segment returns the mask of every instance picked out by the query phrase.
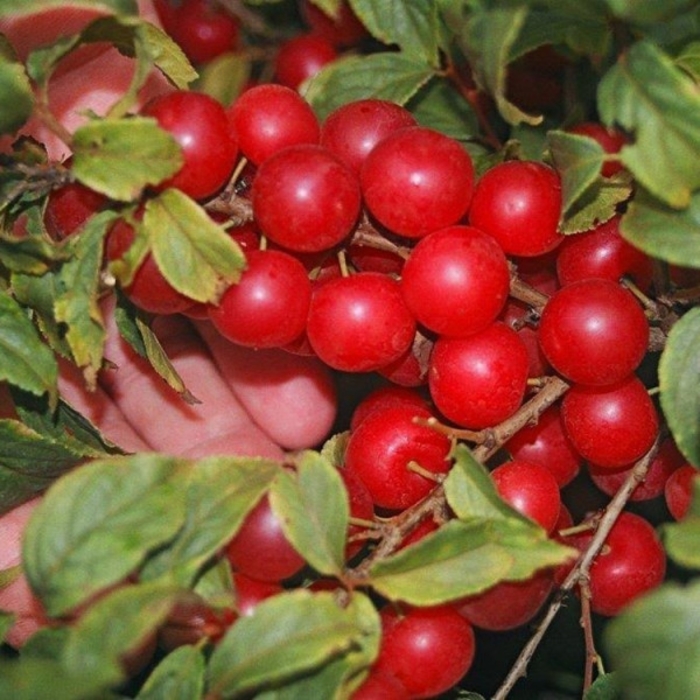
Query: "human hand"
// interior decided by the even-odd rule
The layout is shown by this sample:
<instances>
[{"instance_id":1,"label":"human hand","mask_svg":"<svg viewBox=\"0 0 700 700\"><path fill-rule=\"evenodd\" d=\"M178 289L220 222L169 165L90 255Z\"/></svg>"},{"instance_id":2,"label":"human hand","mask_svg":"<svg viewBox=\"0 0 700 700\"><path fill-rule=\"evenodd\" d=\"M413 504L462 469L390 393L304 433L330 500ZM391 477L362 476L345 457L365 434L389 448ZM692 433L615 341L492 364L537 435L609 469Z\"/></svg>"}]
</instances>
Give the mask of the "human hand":
<instances>
[{"instance_id":1,"label":"human hand","mask_svg":"<svg viewBox=\"0 0 700 700\"><path fill-rule=\"evenodd\" d=\"M82 376L71 364L63 364L59 386L63 397L101 429L105 437L129 451L156 451L192 457L216 454L254 455L280 459L285 451L315 446L327 435L335 418L335 392L329 372L315 359L275 350L255 351L237 347L220 336L207 322L192 322L180 316L158 318L154 328L177 372L200 403L188 405L156 376L146 361L136 355L118 336L108 303L105 309L108 339L104 355L117 368L102 371L96 392L86 391ZM97 51L79 52L56 76L51 84L52 109L70 131L80 123L87 108L99 114L108 108L128 85L133 69L132 62L112 49L99 47ZM96 15L91 10L63 8L10 20L0 20L0 30L8 36L21 55L63 33L74 32ZM0 608L15 613L17 621L7 638L11 644L20 645L43 623L42 613L22 575L0 590ZM0 518L0 571L15 567L21 559L21 534L39 498L22 505ZM67 146L38 122L31 122L22 130L46 144L51 160L67 157ZM141 92L141 103L170 87L155 73ZM12 415L8 396L0 394L0 416ZM139 3L144 17L156 17L150 2Z\"/></svg>"}]
</instances>

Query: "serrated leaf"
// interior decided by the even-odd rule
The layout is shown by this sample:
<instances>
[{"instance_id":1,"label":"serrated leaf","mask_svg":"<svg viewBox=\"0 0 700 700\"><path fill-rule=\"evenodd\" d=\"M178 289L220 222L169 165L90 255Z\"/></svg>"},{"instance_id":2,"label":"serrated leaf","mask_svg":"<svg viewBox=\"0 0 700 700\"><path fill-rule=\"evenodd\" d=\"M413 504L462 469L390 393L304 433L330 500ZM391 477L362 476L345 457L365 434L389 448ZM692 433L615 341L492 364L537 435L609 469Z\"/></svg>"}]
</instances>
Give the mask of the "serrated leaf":
<instances>
[{"instance_id":1,"label":"serrated leaf","mask_svg":"<svg viewBox=\"0 0 700 700\"><path fill-rule=\"evenodd\" d=\"M457 140L464 141L474 138L479 132L477 117L468 102L455 90L454 86L444 79L436 79L429 82L407 105L420 125L437 130Z\"/></svg>"},{"instance_id":2,"label":"serrated leaf","mask_svg":"<svg viewBox=\"0 0 700 700\"><path fill-rule=\"evenodd\" d=\"M62 663L71 674L86 674L98 678L102 675L105 686L113 685L124 679L126 675L121 662L122 658L131 651L137 650L163 622L175 603L181 591L172 587L154 583L141 583L134 585L126 585L111 592L91 605L70 628L62 656Z\"/></svg>"},{"instance_id":3,"label":"serrated leaf","mask_svg":"<svg viewBox=\"0 0 700 700\"><path fill-rule=\"evenodd\" d=\"M686 586L667 584L635 601L618 617L612 620L604 632L603 642L617 676L618 684L623 695L638 700L657 700L661 698L695 698L700 684L700 619L696 613L700 604L700 581L694 581Z\"/></svg>"},{"instance_id":4,"label":"serrated leaf","mask_svg":"<svg viewBox=\"0 0 700 700\"><path fill-rule=\"evenodd\" d=\"M162 274L175 289L196 301L216 303L228 285L238 282L245 265L245 257L240 247L222 228L211 219L204 209L182 192L172 188L166 190L147 204L142 224L150 242L153 256Z\"/></svg>"},{"instance_id":5,"label":"serrated leaf","mask_svg":"<svg viewBox=\"0 0 700 700\"><path fill-rule=\"evenodd\" d=\"M23 550L25 573L34 591L41 599L49 615L60 615L72 609L98 591L123 579L139 565L152 550L170 540L181 527L185 518L183 493L174 476L184 463L174 458L155 454L144 454L130 457L97 460L67 474L52 486L34 513L26 529Z\"/></svg>"},{"instance_id":6,"label":"serrated leaf","mask_svg":"<svg viewBox=\"0 0 700 700\"><path fill-rule=\"evenodd\" d=\"M198 461L196 468L191 471L185 490L185 507L186 517L182 527L172 542L148 561L142 572L142 580L164 577L182 587L190 587L205 563L213 557L235 534L249 511L254 507L267 490L280 469L278 462L258 458L212 457Z\"/></svg>"},{"instance_id":7,"label":"serrated leaf","mask_svg":"<svg viewBox=\"0 0 700 700\"><path fill-rule=\"evenodd\" d=\"M607 5L616 17L639 24L649 24L666 21L696 4L694 0L667 0L662 3L649 3L642 0L606 0Z\"/></svg>"},{"instance_id":8,"label":"serrated leaf","mask_svg":"<svg viewBox=\"0 0 700 700\"><path fill-rule=\"evenodd\" d=\"M350 0L349 4L356 15L372 36L384 44L398 46L405 55L413 55L428 62L431 66L438 67L438 20L436 3L431 0L414 0L410 2L402 2L398 0Z\"/></svg>"},{"instance_id":9,"label":"serrated leaf","mask_svg":"<svg viewBox=\"0 0 700 700\"><path fill-rule=\"evenodd\" d=\"M622 162L642 185L656 197L670 206L680 208L688 206L692 191L700 187L700 170L696 167L700 153L700 96L693 81L673 63L671 58L651 42L642 40L634 44L603 77L598 87L598 104L601 120L608 126L618 125L633 134L633 141L622 148L619 154Z\"/></svg>"},{"instance_id":10,"label":"serrated leaf","mask_svg":"<svg viewBox=\"0 0 700 700\"><path fill-rule=\"evenodd\" d=\"M343 466L345 457L345 453L350 434L349 430L332 435L323 445L320 452L321 456L325 459L332 465L339 468Z\"/></svg>"},{"instance_id":11,"label":"serrated leaf","mask_svg":"<svg viewBox=\"0 0 700 700\"><path fill-rule=\"evenodd\" d=\"M644 191L638 191L621 220L620 231L625 239L651 256L680 266L700 267L700 193L693 194L687 208L680 211L664 204Z\"/></svg>"},{"instance_id":12,"label":"serrated leaf","mask_svg":"<svg viewBox=\"0 0 700 700\"><path fill-rule=\"evenodd\" d=\"M463 24L463 33L458 40L468 58L477 84L488 92L494 99L501 115L510 126L522 122L535 125L542 121L542 116L526 114L506 98L506 88L507 66L511 59L511 51L523 27L529 10L525 5L516 4L511 6L482 5L478 7L473 7Z\"/></svg>"},{"instance_id":13,"label":"serrated leaf","mask_svg":"<svg viewBox=\"0 0 700 700\"><path fill-rule=\"evenodd\" d=\"M38 396L48 393L52 406L57 398L57 380L58 372L56 360L53 354L40 337L27 314L12 297L5 293L0 293L0 379Z\"/></svg>"},{"instance_id":14,"label":"serrated leaf","mask_svg":"<svg viewBox=\"0 0 700 700\"><path fill-rule=\"evenodd\" d=\"M186 89L190 83L197 79L198 74L178 44L168 35L159 28L147 22L141 22L141 31L136 41L142 42L149 57L155 65L177 89Z\"/></svg>"},{"instance_id":15,"label":"serrated leaf","mask_svg":"<svg viewBox=\"0 0 700 700\"><path fill-rule=\"evenodd\" d=\"M16 61L7 60L4 56L0 56L0 93L2 97L0 104L0 134L12 134L24 124L30 117L34 106L34 97L30 82L22 65Z\"/></svg>"},{"instance_id":16,"label":"serrated leaf","mask_svg":"<svg viewBox=\"0 0 700 700\"><path fill-rule=\"evenodd\" d=\"M618 213L619 205L627 201L632 193L631 177L627 174L622 172L610 178L597 178L592 185L583 192L572 206L559 227L560 232L566 235L587 231L609 220Z\"/></svg>"},{"instance_id":17,"label":"serrated leaf","mask_svg":"<svg viewBox=\"0 0 700 700\"><path fill-rule=\"evenodd\" d=\"M150 674L136 696L136 700L199 700L203 697L204 685L205 661L202 651L196 647L184 645L176 649L164 657Z\"/></svg>"},{"instance_id":18,"label":"serrated leaf","mask_svg":"<svg viewBox=\"0 0 700 700\"><path fill-rule=\"evenodd\" d=\"M372 603L362 594L354 594L344 607L337 603L331 592L314 593L301 589L276 595L261 602L250 616L239 619L230 629L214 650L209 663L207 685L209 693L233 698L280 685L318 669L333 660L353 652L359 646L367 649L367 659L373 659L377 654L380 629L378 615Z\"/></svg>"},{"instance_id":19,"label":"serrated leaf","mask_svg":"<svg viewBox=\"0 0 700 700\"><path fill-rule=\"evenodd\" d=\"M249 82L253 65L250 57L244 53L236 52L227 52L207 62L200 70L199 78L191 88L209 95L224 105L230 105L241 93Z\"/></svg>"},{"instance_id":20,"label":"serrated leaf","mask_svg":"<svg viewBox=\"0 0 700 700\"><path fill-rule=\"evenodd\" d=\"M316 112L320 119L324 119L331 111L351 101L368 98L384 99L403 105L424 85L435 75L435 69L422 60L396 52L370 54L365 56L351 56L339 59L326 66L307 84L305 96Z\"/></svg>"},{"instance_id":21,"label":"serrated leaf","mask_svg":"<svg viewBox=\"0 0 700 700\"><path fill-rule=\"evenodd\" d=\"M548 133L548 146L555 167L561 177L562 189L562 211L566 215L584 193L596 180L600 175L605 156L605 152L598 142L591 138L561 131L553 130Z\"/></svg>"},{"instance_id":22,"label":"serrated leaf","mask_svg":"<svg viewBox=\"0 0 700 700\"><path fill-rule=\"evenodd\" d=\"M281 472L270 490L270 502L272 510L279 518L286 538L314 569L325 575L342 575L349 517L349 507L347 493L337 469L318 453L307 451L297 460L295 473Z\"/></svg>"},{"instance_id":23,"label":"serrated leaf","mask_svg":"<svg viewBox=\"0 0 700 700\"><path fill-rule=\"evenodd\" d=\"M118 215L108 211L93 216L81 230L80 235L73 236L67 240L67 251L71 258L60 267L56 281L57 294L54 301L55 323L65 328L65 337L76 365L83 370L88 388L96 387L97 375L102 365L106 332L102 313L99 304L100 284L105 234Z\"/></svg>"},{"instance_id":24,"label":"serrated leaf","mask_svg":"<svg viewBox=\"0 0 700 700\"><path fill-rule=\"evenodd\" d=\"M700 466L700 392L694 390L700 383L700 368L697 351L700 340L700 308L694 308L685 314L672 328L661 356L658 370L661 408L678 447L687 459L696 466Z\"/></svg>"},{"instance_id":25,"label":"serrated leaf","mask_svg":"<svg viewBox=\"0 0 700 700\"><path fill-rule=\"evenodd\" d=\"M0 0L0 16L6 15L17 16L33 14L37 12L55 7L64 8L70 7L94 9L102 9L120 14L138 14L138 8L136 0L24 0L20 3L15 0Z\"/></svg>"},{"instance_id":26,"label":"serrated leaf","mask_svg":"<svg viewBox=\"0 0 700 700\"><path fill-rule=\"evenodd\" d=\"M692 77L696 83L700 81L700 41L693 41L689 43L676 55L675 60L676 65L682 69Z\"/></svg>"},{"instance_id":27,"label":"serrated leaf","mask_svg":"<svg viewBox=\"0 0 700 700\"><path fill-rule=\"evenodd\" d=\"M183 163L181 149L173 137L159 126L154 119L147 117L124 117L126 118L92 121L78 128L73 135L73 151L72 172L77 180L93 190L100 192L114 200L128 202L138 199L145 187L156 185L177 172Z\"/></svg>"}]
</instances>

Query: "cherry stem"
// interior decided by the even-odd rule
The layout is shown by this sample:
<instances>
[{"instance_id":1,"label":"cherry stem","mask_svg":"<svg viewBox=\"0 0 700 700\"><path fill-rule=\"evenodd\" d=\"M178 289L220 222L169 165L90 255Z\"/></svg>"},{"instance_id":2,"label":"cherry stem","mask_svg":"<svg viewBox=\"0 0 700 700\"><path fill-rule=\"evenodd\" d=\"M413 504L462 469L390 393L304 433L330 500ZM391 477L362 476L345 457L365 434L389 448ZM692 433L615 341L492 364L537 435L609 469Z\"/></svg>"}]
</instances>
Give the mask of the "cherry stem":
<instances>
[{"instance_id":1,"label":"cherry stem","mask_svg":"<svg viewBox=\"0 0 700 700\"><path fill-rule=\"evenodd\" d=\"M658 435L656 440L646 455L635 464L624 482L607 506L600 517L596 531L590 543L560 587L531 638L523 648L497 692L492 696L492 700L505 700L519 679L525 676L528 665L546 632L553 621L567 596L574 587L587 579L591 566L606 540L612 528L636 487L644 479L661 443Z\"/></svg>"},{"instance_id":2,"label":"cherry stem","mask_svg":"<svg viewBox=\"0 0 700 700\"><path fill-rule=\"evenodd\" d=\"M584 632L586 655L584 677L582 688L582 693L584 696L591 686L593 682L593 667L597 664L599 657L595 647L595 643L592 625L591 600L591 593L589 584L587 579L584 579L579 582L581 605L581 618L580 622Z\"/></svg>"}]
</instances>

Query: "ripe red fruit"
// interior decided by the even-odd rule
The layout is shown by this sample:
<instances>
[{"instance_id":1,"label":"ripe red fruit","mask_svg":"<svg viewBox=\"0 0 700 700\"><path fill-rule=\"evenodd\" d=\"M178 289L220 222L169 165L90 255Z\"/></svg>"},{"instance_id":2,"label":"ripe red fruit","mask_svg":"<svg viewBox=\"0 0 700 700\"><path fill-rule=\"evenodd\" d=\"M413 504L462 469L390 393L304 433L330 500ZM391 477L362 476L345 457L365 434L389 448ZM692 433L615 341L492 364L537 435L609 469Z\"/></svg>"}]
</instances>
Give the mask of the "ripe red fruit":
<instances>
[{"instance_id":1,"label":"ripe red fruit","mask_svg":"<svg viewBox=\"0 0 700 700\"><path fill-rule=\"evenodd\" d=\"M636 376L633 375L614 385L602 387L575 385L567 392L562 401L562 416L566 432L578 453L585 459L601 468L617 469L627 466L642 457L651 447L658 432L659 420L656 409L644 385Z\"/></svg>"},{"instance_id":2,"label":"ripe red fruit","mask_svg":"<svg viewBox=\"0 0 700 700\"><path fill-rule=\"evenodd\" d=\"M561 185L558 173L548 166L538 162L522 161L506 161L491 168L483 174L476 184L469 213L469 223L493 236L499 243L507 254L526 257L542 255L553 249L563 241L563 236L558 230L562 204Z\"/></svg>"},{"instance_id":3,"label":"ripe red fruit","mask_svg":"<svg viewBox=\"0 0 700 700\"><path fill-rule=\"evenodd\" d=\"M407 700L407 692L398 679L388 673L371 670L363 682L351 696L351 700Z\"/></svg>"},{"instance_id":4,"label":"ripe red fruit","mask_svg":"<svg viewBox=\"0 0 700 700\"><path fill-rule=\"evenodd\" d=\"M635 371L646 354L649 338L649 326L641 306L629 291L608 280L598 279L586 279L563 287L552 296L544 307L539 324L539 337L542 350L553 367L566 378L576 383L600 386L613 384Z\"/></svg>"},{"instance_id":5,"label":"ripe red fruit","mask_svg":"<svg viewBox=\"0 0 700 700\"><path fill-rule=\"evenodd\" d=\"M283 42L279 47L274 64L274 74L277 82L290 88L296 90L307 80L315 76L322 68L336 59L338 55L336 48L329 40L317 34L308 33L306 34L299 34Z\"/></svg>"},{"instance_id":6,"label":"ripe red fruit","mask_svg":"<svg viewBox=\"0 0 700 700\"><path fill-rule=\"evenodd\" d=\"M622 237L619 228L621 217L617 216L588 231L568 237L557 250L556 270L559 281L562 286L584 279L595 278L603 278L618 283L623 276L628 276L642 289L649 289L652 279L652 259L640 250L635 248Z\"/></svg>"},{"instance_id":7,"label":"ripe red fruit","mask_svg":"<svg viewBox=\"0 0 700 700\"><path fill-rule=\"evenodd\" d=\"M271 508L269 499L266 495L247 515L238 531L226 547L225 553L234 571L259 581L278 582L297 574L304 567L305 561L287 540L283 532L280 521Z\"/></svg>"},{"instance_id":8,"label":"ripe red fruit","mask_svg":"<svg viewBox=\"0 0 700 700\"><path fill-rule=\"evenodd\" d=\"M399 129L385 138L369 153L361 170L360 179L365 203L371 214L384 226L394 233L418 239L435 230L455 224L466 214L473 191L474 170L471 158L458 141L426 127L415 126Z\"/></svg>"},{"instance_id":9,"label":"ripe red fruit","mask_svg":"<svg viewBox=\"0 0 700 700\"><path fill-rule=\"evenodd\" d=\"M560 488L572 481L578 473L582 459L571 443L564 429L559 405L555 404L543 412L534 425L527 425L516 433L504 446L514 460L537 463L551 472Z\"/></svg>"},{"instance_id":10,"label":"ripe red fruit","mask_svg":"<svg viewBox=\"0 0 700 700\"><path fill-rule=\"evenodd\" d=\"M496 425L512 415L521 405L527 385L529 363L526 347L516 331L498 321L478 333L464 338L439 338L435 343L430 361L429 384L430 394L436 406L443 415L460 426L473 429L479 429Z\"/></svg>"},{"instance_id":11,"label":"ripe red fruit","mask_svg":"<svg viewBox=\"0 0 700 700\"><path fill-rule=\"evenodd\" d=\"M666 558L664 550L656 531L648 521L638 515L626 511L621 513L612 528L601 551L592 564L589 574L589 584L591 596L591 609L596 613L606 616L616 616L629 604L640 596L652 590L661 584L665 576L666 568ZM594 535L580 535L575 538L575 545L583 551Z\"/></svg>"},{"instance_id":12,"label":"ripe red fruit","mask_svg":"<svg viewBox=\"0 0 700 700\"><path fill-rule=\"evenodd\" d=\"M470 668L475 655L475 639L471 624L450 605L430 608L412 608L402 612L391 606L386 606L380 612L382 624L382 636L378 658L373 668L375 672L384 672L396 677L405 688L410 698L433 698L448 690L460 681Z\"/></svg>"},{"instance_id":13,"label":"ripe red fruit","mask_svg":"<svg viewBox=\"0 0 700 700\"><path fill-rule=\"evenodd\" d=\"M375 371L400 357L412 343L416 328L415 320L406 306L397 281L380 273L364 272L330 280L314 290L307 320L307 336L313 350L328 366L341 371L354 372L366 372Z\"/></svg>"},{"instance_id":14,"label":"ripe red fruit","mask_svg":"<svg viewBox=\"0 0 700 700\"><path fill-rule=\"evenodd\" d=\"M551 570L545 568L524 581L503 581L481 593L461 599L454 604L457 609L475 628L491 631L505 631L514 629L528 623L537 615L553 588L553 578Z\"/></svg>"},{"instance_id":15,"label":"ripe red fruit","mask_svg":"<svg viewBox=\"0 0 700 700\"><path fill-rule=\"evenodd\" d=\"M238 146L232 135L226 112L221 104L207 94L181 90L155 97L142 108L142 115L153 117L164 130L170 133L180 146L185 163L176 174L164 182L160 183L159 188L173 187L181 190L194 199L201 200L212 196L226 184L232 173L238 153Z\"/></svg>"},{"instance_id":16,"label":"ripe red fruit","mask_svg":"<svg viewBox=\"0 0 700 700\"><path fill-rule=\"evenodd\" d=\"M281 347L295 340L304 332L311 296L311 285L306 270L301 262L290 254L276 250L251 250L246 253L247 265L241 276L240 281L229 286L217 305L210 305L208 315L213 324L222 335L232 342L245 346L259 348Z\"/></svg>"},{"instance_id":17,"label":"ripe red fruit","mask_svg":"<svg viewBox=\"0 0 700 700\"><path fill-rule=\"evenodd\" d=\"M435 486L435 482L409 469L409 465L414 462L424 469L437 474L445 474L451 466L448 458L451 447L449 438L433 429L415 422L416 417L428 418L431 414L428 410L408 405L397 405L370 413L350 434L345 453L345 468L359 477L369 490L376 506L390 510L402 510L414 504L427 495Z\"/></svg>"},{"instance_id":18,"label":"ripe red fruit","mask_svg":"<svg viewBox=\"0 0 700 700\"><path fill-rule=\"evenodd\" d=\"M491 236L469 226L452 226L432 232L418 242L404 265L401 277L401 288L407 305L418 321L427 328L442 335L453 336L466 336L482 330L496 320L508 297L510 278L508 263L502 249Z\"/></svg>"},{"instance_id":19,"label":"ripe red fruit","mask_svg":"<svg viewBox=\"0 0 700 700\"><path fill-rule=\"evenodd\" d=\"M354 173L330 152L317 145L299 145L285 148L263 162L254 179L252 189L252 201L254 217L262 232L276 243L291 250L303 252L317 252L331 248L344 239L353 229L360 213L361 199L359 184Z\"/></svg>"},{"instance_id":20,"label":"ripe red fruit","mask_svg":"<svg viewBox=\"0 0 700 700\"><path fill-rule=\"evenodd\" d=\"M234 135L243 154L253 164L258 165L275 153L285 147L302 144L319 144L320 126L317 118L310 105L295 91L285 86L276 84L260 84L245 91L226 109Z\"/></svg>"},{"instance_id":21,"label":"ripe red fruit","mask_svg":"<svg viewBox=\"0 0 700 700\"><path fill-rule=\"evenodd\" d=\"M235 592L235 608L239 616L250 616L260 602L279 593L283 592L283 588L280 584L253 579L238 572L233 572L233 580Z\"/></svg>"},{"instance_id":22,"label":"ripe red fruit","mask_svg":"<svg viewBox=\"0 0 700 700\"><path fill-rule=\"evenodd\" d=\"M372 522L374 516L374 502L370 491L358 475L346 469L339 469L339 473L346 489L350 511L350 517ZM359 539L354 541L348 541L345 551L346 559L350 559L362 549L364 544L363 540ZM348 539L362 532L365 528L359 525L350 524L348 531Z\"/></svg>"},{"instance_id":23,"label":"ripe red fruit","mask_svg":"<svg viewBox=\"0 0 700 700\"><path fill-rule=\"evenodd\" d=\"M390 385L377 388L363 397L353 410L350 421L350 430L354 430L369 415L377 411L381 411L394 406L407 406L416 408L421 414L430 410L428 402L421 393L413 389L401 386Z\"/></svg>"},{"instance_id":24,"label":"ripe red fruit","mask_svg":"<svg viewBox=\"0 0 700 700\"><path fill-rule=\"evenodd\" d=\"M210 0L182 0L177 6L163 0L155 5L163 26L191 61L196 64L206 63L226 52L234 50L238 43L240 28L237 18L219 4Z\"/></svg>"},{"instance_id":25,"label":"ripe red fruit","mask_svg":"<svg viewBox=\"0 0 700 700\"><path fill-rule=\"evenodd\" d=\"M627 142L627 140L624 134L614 129L610 129L598 122L581 122L568 128L568 132L589 137L597 141L607 154L617 154ZM623 164L615 159L604 163L601 169L601 174L605 177L610 177L624 169Z\"/></svg>"},{"instance_id":26,"label":"ripe red fruit","mask_svg":"<svg viewBox=\"0 0 700 700\"><path fill-rule=\"evenodd\" d=\"M689 464L685 464L673 472L668 478L664 487L664 498L669 511L675 520L679 520L683 519L689 510L692 499L694 485L697 481L698 471L695 467Z\"/></svg>"},{"instance_id":27,"label":"ripe red fruit","mask_svg":"<svg viewBox=\"0 0 700 700\"><path fill-rule=\"evenodd\" d=\"M643 501L658 497L664 492L665 486L670 478L685 462L685 458L678 450L673 440L667 437L661 444L647 471L644 480L640 482L632 492L630 496L630 501ZM612 470L605 468L598 468L595 464L588 463L588 472L594 484L608 496L613 496L627 479L634 465L630 465L619 470Z\"/></svg>"},{"instance_id":28,"label":"ripe red fruit","mask_svg":"<svg viewBox=\"0 0 700 700\"><path fill-rule=\"evenodd\" d=\"M161 273L152 254L148 253L139 267L134 274L132 280L122 291L132 303L141 309L154 314L170 314L183 312L196 304L193 300L174 289ZM119 219L112 227L107 235L105 247L106 258L110 261L118 260L125 254L133 242L136 234L132 226L123 219Z\"/></svg>"},{"instance_id":29,"label":"ripe red fruit","mask_svg":"<svg viewBox=\"0 0 700 700\"><path fill-rule=\"evenodd\" d=\"M517 460L513 460L500 465L491 471L491 477L501 498L521 514L536 522L548 532L552 532L559 518L561 506L561 498L558 484L550 471L540 464Z\"/></svg>"},{"instance_id":30,"label":"ripe red fruit","mask_svg":"<svg viewBox=\"0 0 700 700\"><path fill-rule=\"evenodd\" d=\"M379 142L400 128L416 125L416 120L408 110L393 102L373 98L369 98L350 102L337 108L326 117L321 128L320 143L334 153L358 174L367 156Z\"/></svg>"}]
</instances>

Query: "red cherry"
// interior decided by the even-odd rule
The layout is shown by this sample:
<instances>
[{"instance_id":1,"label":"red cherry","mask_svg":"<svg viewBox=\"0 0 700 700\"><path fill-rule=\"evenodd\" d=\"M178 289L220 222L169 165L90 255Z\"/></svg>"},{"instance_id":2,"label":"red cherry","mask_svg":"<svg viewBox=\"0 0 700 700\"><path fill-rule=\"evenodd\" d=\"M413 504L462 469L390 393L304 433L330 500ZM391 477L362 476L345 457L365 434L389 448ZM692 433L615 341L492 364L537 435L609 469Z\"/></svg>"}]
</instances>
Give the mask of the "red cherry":
<instances>
[{"instance_id":1,"label":"red cherry","mask_svg":"<svg viewBox=\"0 0 700 700\"><path fill-rule=\"evenodd\" d=\"M322 36L312 33L299 34L283 42L279 47L274 64L274 74L277 82L290 88L296 90L307 80L315 76L322 68L336 59L338 55L336 48L330 41Z\"/></svg>"},{"instance_id":2,"label":"red cherry","mask_svg":"<svg viewBox=\"0 0 700 700\"><path fill-rule=\"evenodd\" d=\"M233 580L235 592L235 605L238 615L243 616L251 616L258 604L264 600L280 593L284 590L282 586L276 583L257 580L244 575L239 572L233 572Z\"/></svg>"},{"instance_id":3,"label":"red cherry","mask_svg":"<svg viewBox=\"0 0 700 700\"><path fill-rule=\"evenodd\" d=\"M493 236L499 243L507 254L526 257L542 255L555 248L562 242L564 237L558 230L562 204L560 179L558 173L548 166L538 162L522 161L506 161L490 168L481 177L476 184L469 214L469 223Z\"/></svg>"},{"instance_id":4,"label":"red cherry","mask_svg":"<svg viewBox=\"0 0 700 700\"><path fill-rule=\"evenodd\" d=\"M398 679L388 673L374 670L370 670L369 674L363 682L351 696L351 700L408 700L408 695L406 690Z\"/></svg>"},{"instance_id":5,"label":"red cherry","mask_svg":"<svg viewBox=\"0 0 700 700\"><path fill-rule=\"evenodd\" d=\"M238 147L231 133L228 117L222 105L211 97L202 93L181 90L158 96L146 104L142 110L144 116L154 117L162 128L171 134L182 150L184 164L176 174L158 186L162 188L175 187L197 200L205 199L213 195L226 184L233 170L238 153Z\"/></svg>"},{"instance_id":6,"label":"red cherry","mask_svg":"<svg viewBox=\"0 0 700 700\"><path fill-rule=\"evenodd\" d=\"M428 401L416 390L405 387L389 385L380 387L365 395L353 410L350 421L350 430L355 430L367 416L377 411L381 411L394 406L407 406L416 408L421 414L430 410Z\"/></svg>"},{"instance_id":7,"label":"red cherry","mask_svg":"<svg viewBox=\"0 0 700 700\"><path fill-rule=\"evenodd\" d=\"M673 472L669 477L664 487L664 498L669 511L675 520L680 520L684 518L690 508L694 486L697 481L698 471L695 467L689 464L685 464Z\"/></svg>"},{"instance_id":8,"label":"red cherry","mask_svg":"<svg viewBox=\"0 0 700 700\"><path fill-rule=\"evenodd\" d=\"M350 517L372 522L374 516L374 503L370 491L358 475L346 469L338 469L346 490L350 509ZM358 553L364 546L364 540L359 539L354 541L348 541L345 552L346 559L350 559ZM365 530L362 526L350 524L348 532L349 539Z\"/></svg>"}]
</instances>

